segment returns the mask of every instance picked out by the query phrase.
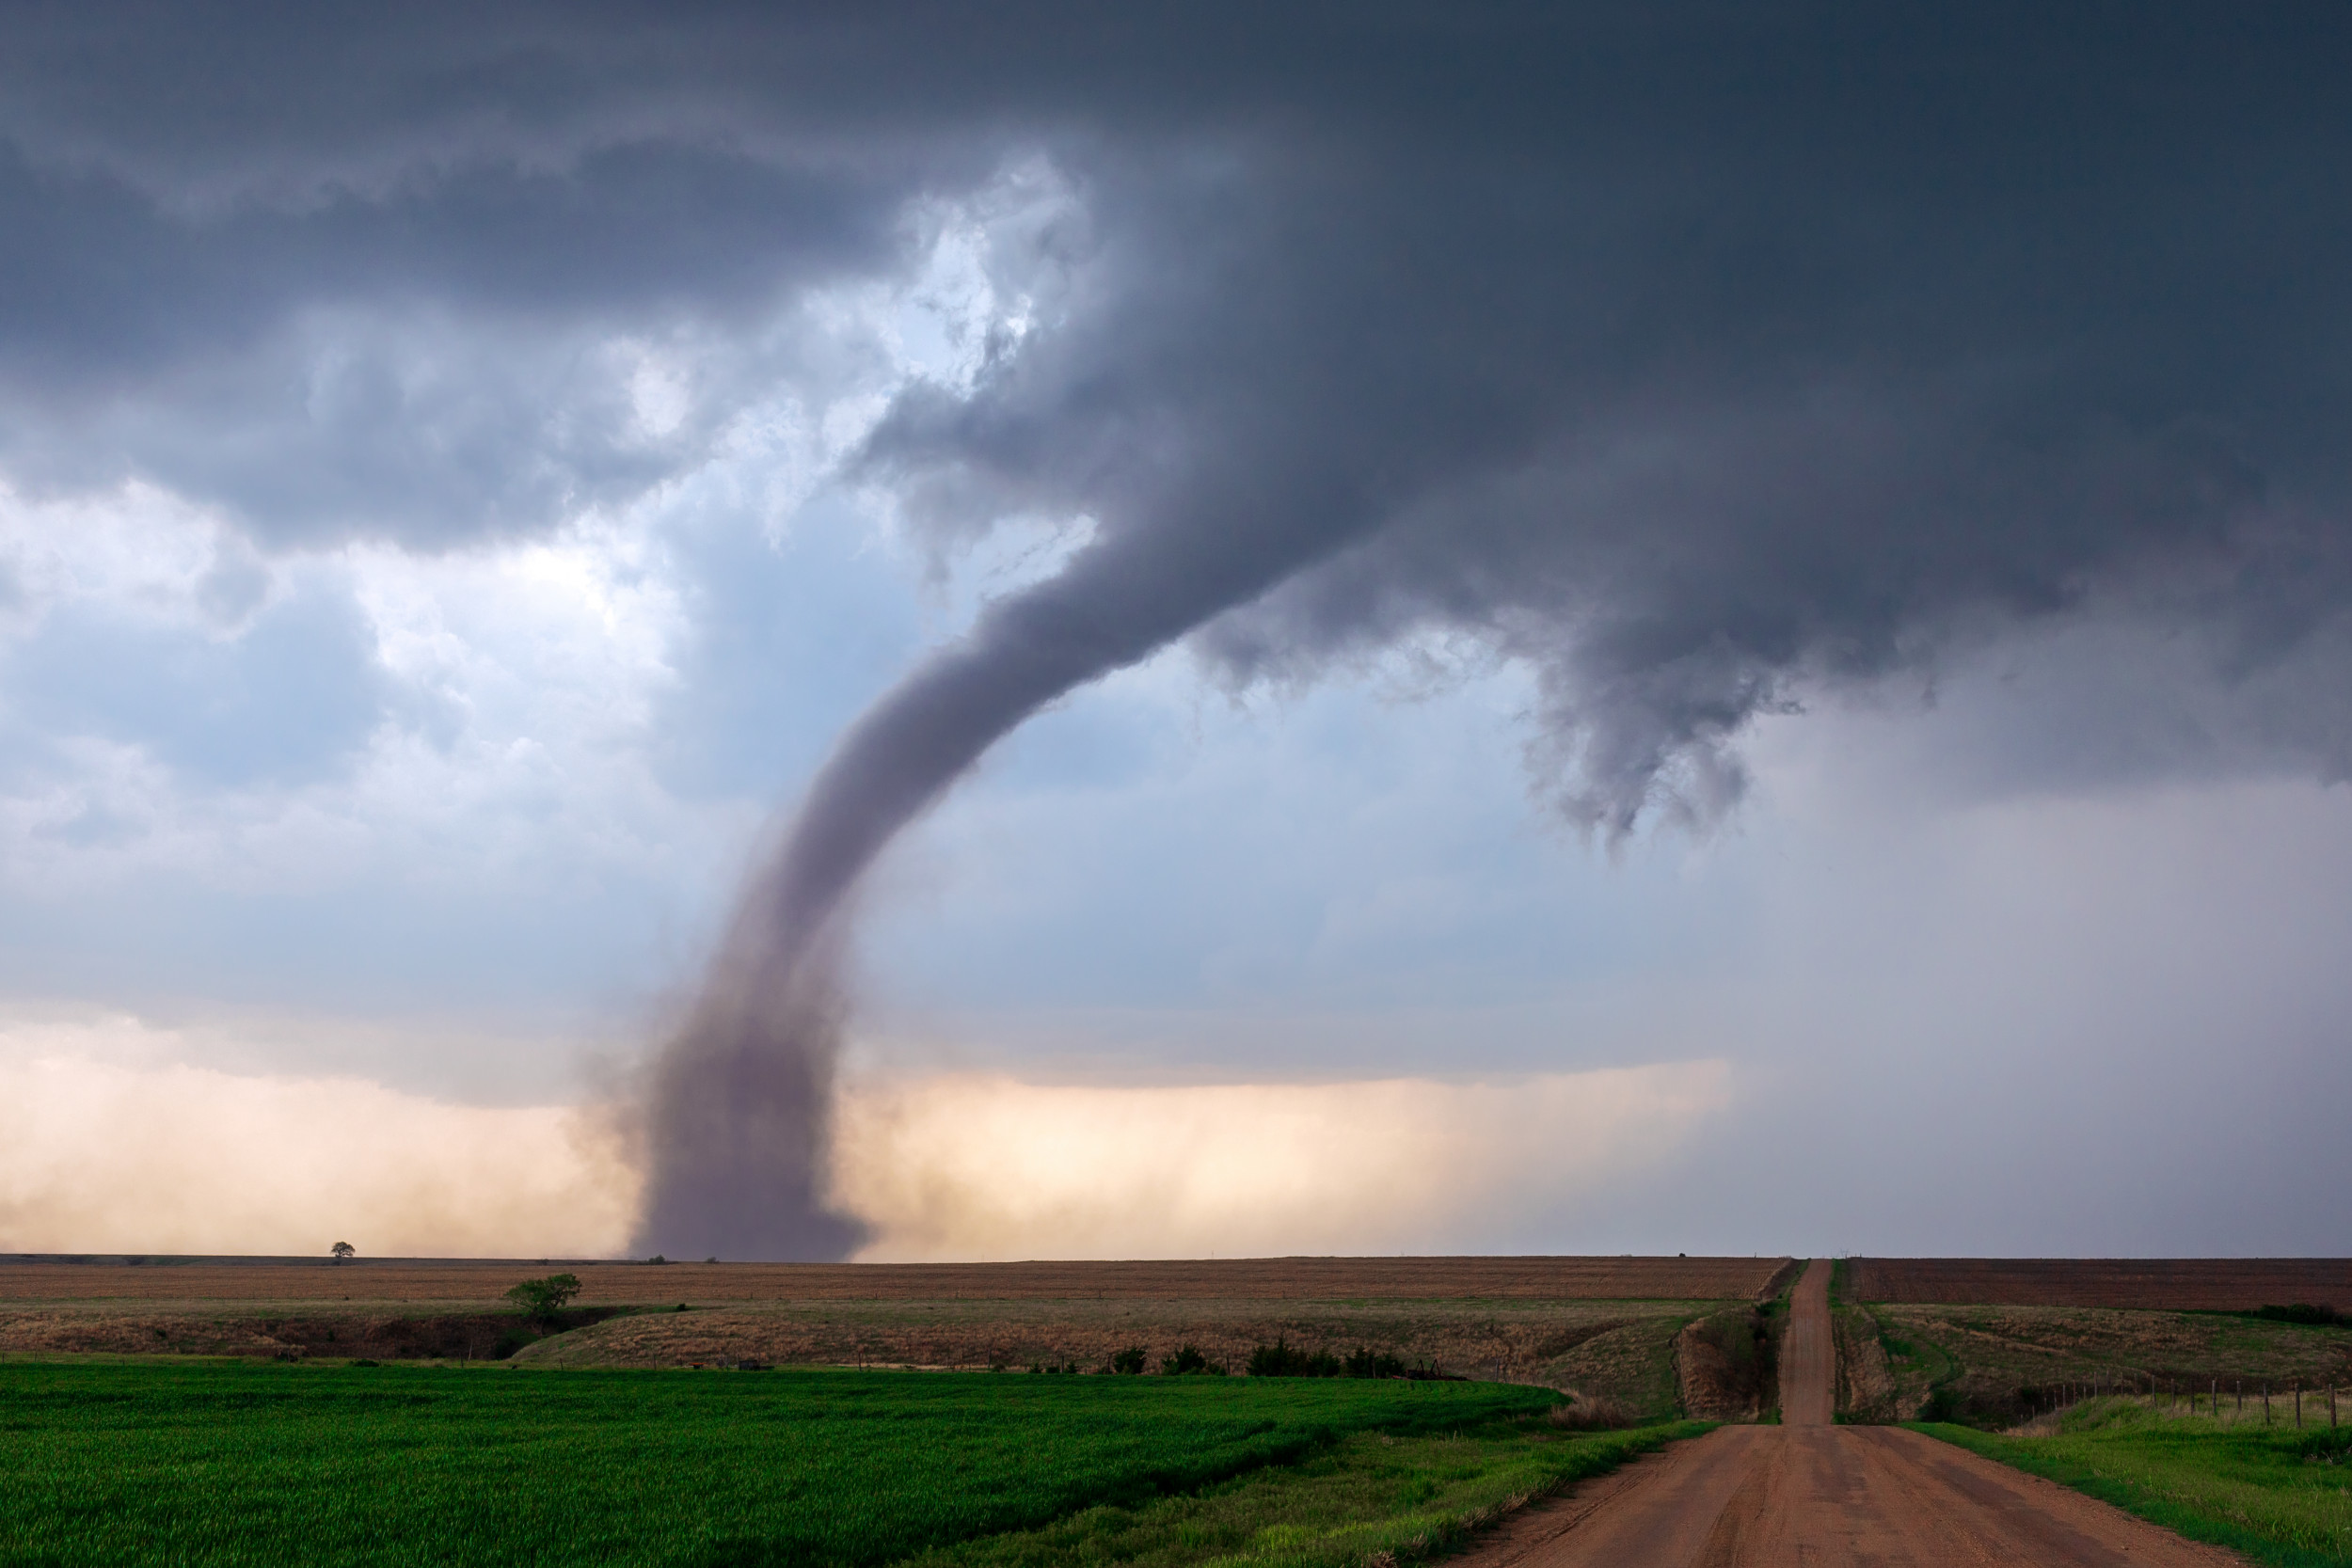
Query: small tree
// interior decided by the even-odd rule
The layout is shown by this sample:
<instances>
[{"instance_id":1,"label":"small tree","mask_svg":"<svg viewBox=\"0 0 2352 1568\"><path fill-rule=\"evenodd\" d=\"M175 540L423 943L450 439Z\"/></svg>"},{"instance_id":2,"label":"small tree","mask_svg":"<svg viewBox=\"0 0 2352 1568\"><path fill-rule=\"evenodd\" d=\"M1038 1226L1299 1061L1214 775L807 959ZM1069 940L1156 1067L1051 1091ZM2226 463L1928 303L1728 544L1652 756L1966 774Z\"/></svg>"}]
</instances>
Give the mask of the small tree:
<instances>
[{"instance_id":1,"label":"small tree","mask_svg":"<svg viewBox=\"0 0 2352 1568\"><path fill-rule=\"evenodd\" d=\"M1187 1341L1162 1360L1158 1370L1163 1376L1190 1375L1222 1375L1224 1368L1209 1362L1203 1352Z\"/></svg>"},{"instance_id":2,"label":"small tree","mask_svg":"<svg viewBox=\"0 0 2352 1568\"><path fill-rule=\"evenodd\" d=\"M356 1252L354 1245L346 1241L339 1241L332 1244L330 1252L336 1262L341 1263L355 1256Z\"/></svg>"},{"instance_id":3,"label":"small tree","mask_svg":"<svg viewBox=\"0 0 2352 1568\"><path fill-rule=\"evenodd\" d=\"M522 1307L532 1323L543 1326L551 1325L564 1307L580 1292L582 1285L575 1275L564 1273L520 1282L504 1292L505 1298Z\"/></svg>"}]
</instances>

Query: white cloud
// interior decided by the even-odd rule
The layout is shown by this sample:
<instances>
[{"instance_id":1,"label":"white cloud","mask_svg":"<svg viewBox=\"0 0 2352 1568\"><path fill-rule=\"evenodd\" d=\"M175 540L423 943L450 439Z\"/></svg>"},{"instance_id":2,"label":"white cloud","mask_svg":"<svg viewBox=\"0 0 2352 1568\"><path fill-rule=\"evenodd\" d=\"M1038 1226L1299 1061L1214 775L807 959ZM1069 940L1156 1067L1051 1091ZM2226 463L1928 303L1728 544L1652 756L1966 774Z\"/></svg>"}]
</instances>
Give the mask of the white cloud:
<instances>
[{"instance_id":1,"label":"white cloud","mask_svg":"<svg viewBox=\"0 0 2352 1568\"><path fill-rule=\"evenodd\" d=\"M835 1191L844 1207L876 1227L863 1260L1051 1257L1173 1257L1455 1251L1526 1240L1543 1222L1605 1185L1675 1160L1691 1138L1733 1101L1726 1064L1708 1061L1459 1085L1410 1079L1311 1085L1251 1084L1134 1087L1038 1085L1005 1077L949 1075L854 1090L844 1098L835 1159Z\"/></svg>"},{"instance_id":2,"label":"white cloud","mask_svg":"<svg viewBox=\"0 0 2352 1568\"><path fill-rule=\"evenodd\" d=\"M183 1065L140 1068L53 1055L0 1065L0 1247L20 1251L318 1254L342 1239L374 1256L589 1256L612 1254L623 1243L635 1201L635 1179L593 1119L567 1108L487 1109L437 1102L353 1079L243 1077Z\"/></svg>"},{"instance_id":3,"label":"white cloud","mask_svg":"<svg viewBox=\"0 0 2352 1568\"><path fill-rule=\"evenodd\" d=\"M842 1095L833 1176L836 1197L875 1230L867 1259L1431 1251L1540 1237L1548 1217L1573 1211L1599 1189L1677 1163L1734 1099L1726 1065L1705 1061L1462 1085L1418 1080L1122 1087L1056 1085L966 1073L860 1081ZM639 1183L624 1145L591 1110L548 1105L485 1109L400 1092L358 1077L225 1072L182 1059L222 1041L133 1017L20 1016L0 1027L0 1250L315 1254L342 1239L373 1255L612 1256L626 1247Z\"/></svg>"}]
</instances>

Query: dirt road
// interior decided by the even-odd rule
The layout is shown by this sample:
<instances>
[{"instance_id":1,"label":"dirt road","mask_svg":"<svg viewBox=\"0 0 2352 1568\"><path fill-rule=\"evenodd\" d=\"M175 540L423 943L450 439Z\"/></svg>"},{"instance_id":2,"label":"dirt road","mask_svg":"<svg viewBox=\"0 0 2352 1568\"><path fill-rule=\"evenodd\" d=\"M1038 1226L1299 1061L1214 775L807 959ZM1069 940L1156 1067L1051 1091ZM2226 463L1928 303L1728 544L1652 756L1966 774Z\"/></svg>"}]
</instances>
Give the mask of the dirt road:
<instances>
[{"instance_id":1,"label":"dirt road","mask_svg":"<svg viewBox=\"0 0 2352 1568\"><path fill-rule=\"evenodd\" d=\"M1799 1565L1992 1565L2217 1568L2242 1559L2185 1541L2075 1493L1908 1431L1834 1425L1835 1361L1827 1296L1830 1264L1817 1259L1799 1280L1782 1358L1783 1425L1726 1427L1586 1484L1561 1500L1519 1516L1461 1562L1483 1568L1795 1568Z\"/></svg>"}]
</instances>

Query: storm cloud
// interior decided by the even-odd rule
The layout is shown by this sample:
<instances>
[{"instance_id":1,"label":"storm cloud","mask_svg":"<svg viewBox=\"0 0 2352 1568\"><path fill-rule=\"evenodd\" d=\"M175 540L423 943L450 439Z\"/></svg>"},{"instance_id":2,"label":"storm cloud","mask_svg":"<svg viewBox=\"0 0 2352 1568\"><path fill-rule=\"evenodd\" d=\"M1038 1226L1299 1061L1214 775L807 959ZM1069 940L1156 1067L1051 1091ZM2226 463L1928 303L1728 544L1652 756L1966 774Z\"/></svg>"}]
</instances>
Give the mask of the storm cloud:
<instances>
[{"instance_id":1,"label":"storm cloud","mask_svg":"<svg viewBox=\"0 0 2352 1568\"><path fill-rule=\"evenodd\" d=\"M2071 622L2138 628L2196 649L2194 679L2260 701L2263 719L2153 735L2130 753L2143 776L2251 763L2344 776L2352 332L2352 26L2339 8L1740 7L752 8L241 12L227 24L168 8L40 12L0 71L0 466L33 492L154 482L215 507L264 555L369 542L421 552L484 547L659 490L720 449L739 411L784 382L869 388L881 409L829 476L946 562L1009 524L1051 524L1081 541L1048 578L997 597L853 724L804 793L654 1082L648 1241L682 1251L841 1251L818 1187L855 889L886 845L1028 715L1182 639L1231 687L1307 682L1405 646L1462 650L1535 672L1528 747L1536 792L1581 830L1618 842L1655 820L1712 823L1741 797L1743 733L1824 691L1931 687L1952 653ZM963 374L889 383L827 324L857 288L906 284L947 221L969 230L988 292Z\"/></svg>"}]
</instances>

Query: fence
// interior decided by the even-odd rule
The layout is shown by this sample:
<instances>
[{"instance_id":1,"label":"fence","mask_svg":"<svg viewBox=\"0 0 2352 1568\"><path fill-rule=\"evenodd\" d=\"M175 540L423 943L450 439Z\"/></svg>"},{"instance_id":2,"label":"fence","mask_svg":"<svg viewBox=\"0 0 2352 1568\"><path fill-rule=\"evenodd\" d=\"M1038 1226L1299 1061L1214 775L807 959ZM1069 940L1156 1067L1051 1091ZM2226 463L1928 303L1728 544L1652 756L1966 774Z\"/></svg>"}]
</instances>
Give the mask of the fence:
<instances>
[{"instance_id":1,"label":"fence","mask_svg":"<svg viewBox=\"0 0 2352 1568\"><path fill-rule=\"evenodd\" d=\"M2292 1423L2297 1429L2306 1425L2308 1403L2310 1419L2316 1424L2323 1403L2327 1427L2336 1427L2339 1418L2339 1387L2332 1382L2321 1388L2308 1388L2297 1379L2282 1389L2268 1380L2207 1378L2201 1390L2195 1380L2132 1377L2060 1383L2020 1391L2029 1419L2054 1415L2091 1398L2111 1397L2143 1399L2160 1415L2205 1418L2235 1423L2254 1419L2265 1425ZM2345 1411L2352 1415L2352 1398L2345 1399Z\"/></svg>"}]
</instances>

